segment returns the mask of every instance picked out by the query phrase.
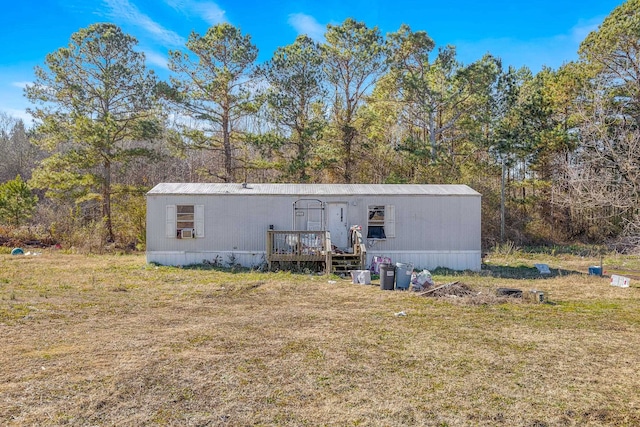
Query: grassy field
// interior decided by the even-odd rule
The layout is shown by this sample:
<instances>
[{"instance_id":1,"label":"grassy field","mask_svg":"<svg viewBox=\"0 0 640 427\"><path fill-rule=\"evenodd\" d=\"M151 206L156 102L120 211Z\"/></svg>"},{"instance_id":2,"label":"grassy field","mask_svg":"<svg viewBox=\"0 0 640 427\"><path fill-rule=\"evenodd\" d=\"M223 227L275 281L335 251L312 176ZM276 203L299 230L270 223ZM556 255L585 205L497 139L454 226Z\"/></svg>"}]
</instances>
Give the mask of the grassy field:
<instances>
[{"instance_id":1,"label":"grassy field","mask_svg":"<svg viewBox=\"0 0 640 427\"><path fill-rule=\"evenodd\" d=\"M489 255L482 273L454 276L433 276L437 284L460 281L483 294L474 298L431 298L408 292L381 291L378 286L355 285L340 278L305 274L243 272L146 266L143 255L111 256L70 255L46 252L39 256L0 255L0 426L43 425L318 426L638 426L640 420L640 280L633 280L631 288L610 287L608 279L586 275L587 268L600 260L564 255ZM550 298L548 305L492 297L499 286L543 290ZM604 270L632 273L640 269L634 257L607 257ZM536 261L550 264L552 277L540 278L533 266Z\"/></svg>"}]
</instances>

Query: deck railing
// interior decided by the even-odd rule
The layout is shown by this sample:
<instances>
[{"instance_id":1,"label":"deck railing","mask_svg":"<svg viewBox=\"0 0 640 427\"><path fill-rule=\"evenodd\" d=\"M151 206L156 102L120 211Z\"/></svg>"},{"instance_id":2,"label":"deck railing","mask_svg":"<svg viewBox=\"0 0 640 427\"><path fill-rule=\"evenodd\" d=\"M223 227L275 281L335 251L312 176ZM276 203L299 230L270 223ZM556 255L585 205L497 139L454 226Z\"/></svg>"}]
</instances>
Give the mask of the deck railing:
<instances>
[{"instance_id":1,"label":"deck railing","mask_svg":"<svg viewBox=\"0 0 640 427\"><path fill-rule=\"evenodd\" d=\"M294 262L300 264L306 262L312 262L325 263L325 268L330 270L331 262L331 243L329 231L285 231L267 230L266 255L269 269L271 269L273 262L283 263L284 262Z\"/></svg>"},{"instance_id":2,"label":"deck railing","mask_svg":"<svg viewBox=\"0 0 640 427\"><path fill-rule=\"evenodd\" d=\"M267 230L266 255L269 271L276 262L280 266L293 263L299 266L303 263L314 263L323 264L327 274L334 272L334 266L337 271L348 265L353 267L364 268L367 258L367 250L359 227L351 227L351 239L352 251L347 253L341 252L334 254L329 231L283 231ZM334 256L336 265L334 265Z\"/></svg>"}]
</instances>

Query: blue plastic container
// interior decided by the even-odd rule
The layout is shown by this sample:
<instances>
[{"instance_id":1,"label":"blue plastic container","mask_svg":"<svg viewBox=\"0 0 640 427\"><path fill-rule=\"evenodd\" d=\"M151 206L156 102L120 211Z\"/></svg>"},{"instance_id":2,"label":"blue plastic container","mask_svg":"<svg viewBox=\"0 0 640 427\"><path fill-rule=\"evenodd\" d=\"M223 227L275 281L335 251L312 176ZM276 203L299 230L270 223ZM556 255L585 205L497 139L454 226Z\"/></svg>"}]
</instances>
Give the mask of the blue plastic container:
<instances>
[{"instance_id":1,"label":"blue plastic container","mask_svg":"<svg viewBox=\"0 0 640 427\"><path fill-rule=\"evenodd\" d=\"M602 270L601 266L590 266L589 269L589 275L594 275L601 276L602 274Z\"/></svg>"},{"instance_id":2,"label":"blue plastic container","mask_svg":"<svg viewBox=\"0 0 640 427\"><path fill-rule=\"evenodd\" d=\"M413 271L413 265L409 263L396 263L396 289L405 290L409 288L411 282L411 278Z\"/></svg>"}]
</instances>

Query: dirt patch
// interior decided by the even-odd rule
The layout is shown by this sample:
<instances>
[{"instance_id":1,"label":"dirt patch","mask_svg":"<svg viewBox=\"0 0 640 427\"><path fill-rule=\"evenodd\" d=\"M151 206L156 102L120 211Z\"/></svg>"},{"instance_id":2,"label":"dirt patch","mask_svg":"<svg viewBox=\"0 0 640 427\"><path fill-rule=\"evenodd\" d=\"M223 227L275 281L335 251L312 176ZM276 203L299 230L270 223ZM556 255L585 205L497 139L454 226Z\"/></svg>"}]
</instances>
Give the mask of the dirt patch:
<instances>
[{"instance_id":1,"label":"dirt patch","mask_svg":"<svg viewBox=\"0 0 640 427\"><path fill-rule=\"evenodd\" d=\"M423 296L434 297L448 297L452 296L461 297L465 297L474 296L479 293L473 289L468 285L464 283L458 282L454 282L449 284L439 285L434 286L431 290L427 290L421 293Z\"/></svg>"},{"instance_id":2,"label":"dirt patch","mask_svg":"<svg viewBox=\"0 0 640 427\"><path fill-rule=\"evenodd\" d=\"M444 299L461 304L476 305L497 304L512 303L514 302L519 303L523 299L504 295L496 295L496 293L487 291L479 291L467 284L462 282L453 282L451 283L438 285L417 294L426 297Z\"/></svg>"}]
</instances>

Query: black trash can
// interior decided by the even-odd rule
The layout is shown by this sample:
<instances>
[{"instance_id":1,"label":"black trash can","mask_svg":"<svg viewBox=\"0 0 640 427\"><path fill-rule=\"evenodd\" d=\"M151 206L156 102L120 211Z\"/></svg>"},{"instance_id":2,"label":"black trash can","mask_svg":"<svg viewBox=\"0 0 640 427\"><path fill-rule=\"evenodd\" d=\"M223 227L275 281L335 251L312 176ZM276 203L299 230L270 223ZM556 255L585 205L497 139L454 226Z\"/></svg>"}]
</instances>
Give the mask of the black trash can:
<instances>
[{"instance_id":1,"label":"black trash can","mask_svg":"<svg viewBox=\"0 0 640 427\"><path fill-rule=\"evenodd\" d=\"M379 265L380 277L380 289L385 290L394 290L395 276L395 266L392 264L383 263Z\"/></svg>"}]
</instances>

